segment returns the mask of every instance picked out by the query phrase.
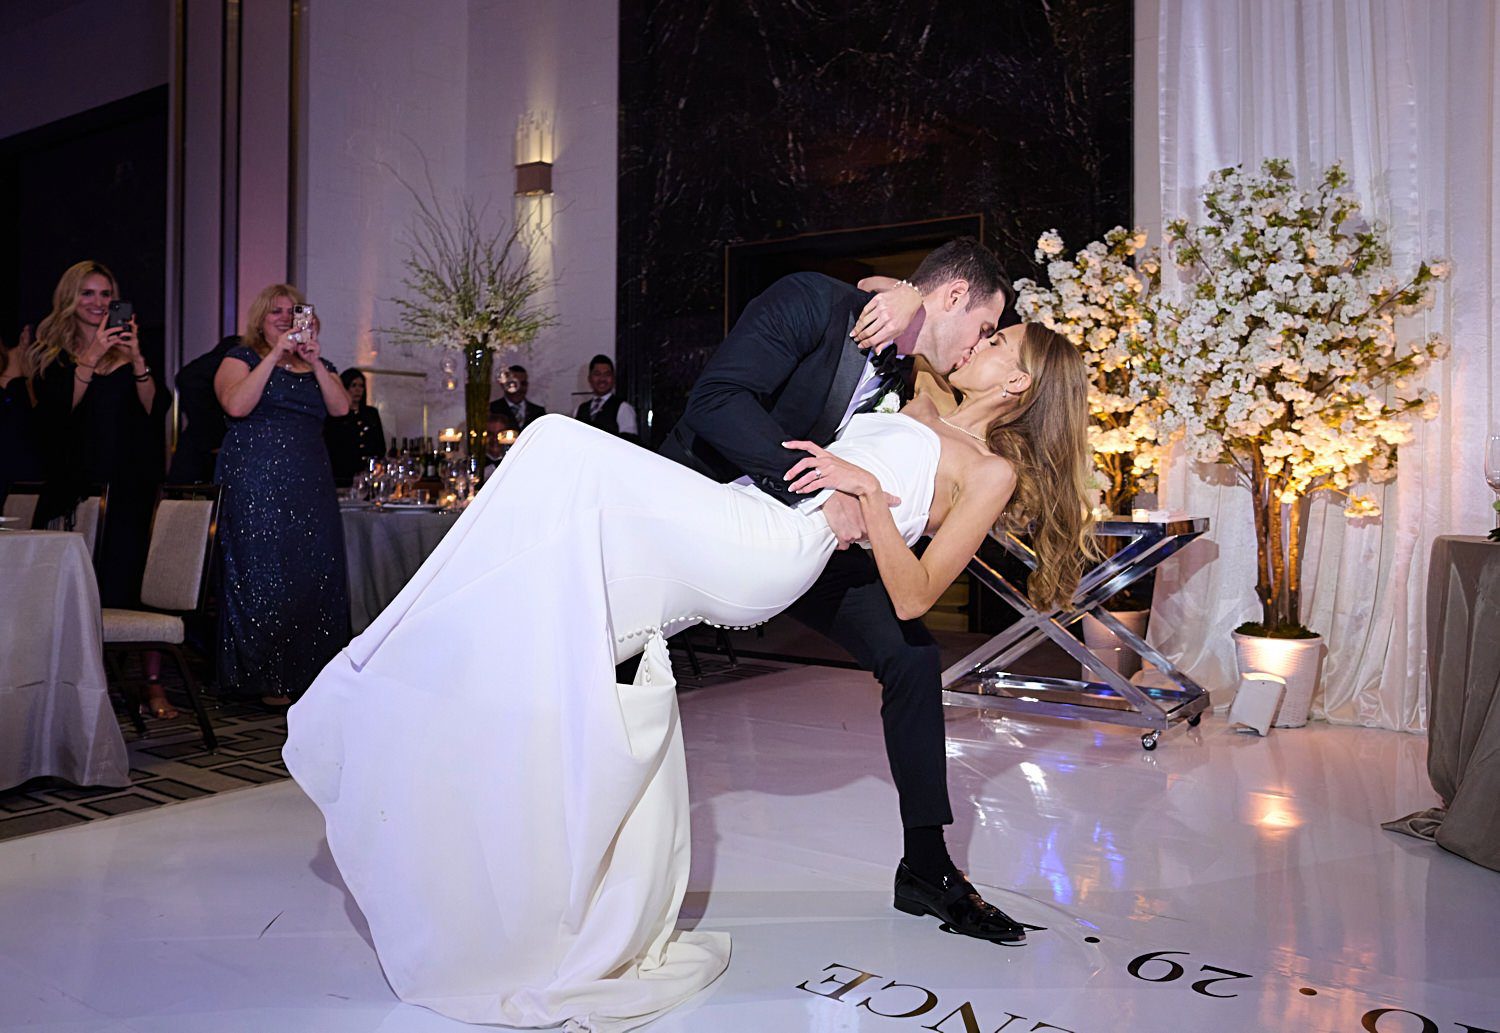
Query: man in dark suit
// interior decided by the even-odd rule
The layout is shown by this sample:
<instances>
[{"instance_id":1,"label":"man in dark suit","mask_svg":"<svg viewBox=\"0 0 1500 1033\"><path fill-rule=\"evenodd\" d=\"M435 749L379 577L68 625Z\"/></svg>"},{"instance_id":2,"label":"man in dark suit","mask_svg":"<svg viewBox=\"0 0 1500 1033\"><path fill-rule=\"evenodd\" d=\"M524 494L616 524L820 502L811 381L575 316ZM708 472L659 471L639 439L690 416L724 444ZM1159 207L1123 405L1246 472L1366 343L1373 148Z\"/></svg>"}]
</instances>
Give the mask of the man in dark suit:
<instances>
[{"instance_id":1,"label":"man in dark suit","mask_svg":"<svg viewBox=\"0 0 1500 1033\"><path fill-rule=\"evenodd\" d=\"M667 437L661 453L723 483L743 476L788 506L807 497L789 492L785 474L803 454L782 447L786 440L832 441L855 413L872 409L888 390L909 391L911 356L921 356L942 376L998 326L1013 293L994 256L972 238L960 238L931 252L901 291L915 288L923 302L910 326L877 356L864 352L850 337L871 294L819 274L801 273L782 278L750 303L693 386L683 416ZM936 915L956 931L984 939L1014 943L1024 941L1024 928L984 901L949 858L942 831L953 819L948 797L939 651L931 635L919 621L899 621L868 549L847 547L867 535L857 500L835 493L822 509L840 544L823 575L789 613L842 646L881 681L885 741L904 828L904 856L896 872L895 905L906 913Z\"/></svg>"},{"instance_id":2,"label":"man in dark suit","mask_svg":"<svg viewBox=\"0 0 1500 1033\"><path fill-rule=\"evenodd\" d=\"M210 483L214 478L217 454L226 433L226 419L213 387L214 377L224 356L241 341L237 334L225 337L209 352L185 364L175 377L180 411L186 423L178 437L167 478L169 484Z\"/></svg>"},{"instance_id":3,"label":"man in dark suit","mask_svg":"<svg viewBox=\"0 0 1500 1033\"><path fill-rule=\"evenodd\" d=\"M501 430L512 430L519 432L547 412L543 407L527 399L529 380L526 369L519 365L512 365L505 370L502 381L504 392L502 397L491 401L489 408L490 415L499 419Z\"/></svg>"}]
</instances>

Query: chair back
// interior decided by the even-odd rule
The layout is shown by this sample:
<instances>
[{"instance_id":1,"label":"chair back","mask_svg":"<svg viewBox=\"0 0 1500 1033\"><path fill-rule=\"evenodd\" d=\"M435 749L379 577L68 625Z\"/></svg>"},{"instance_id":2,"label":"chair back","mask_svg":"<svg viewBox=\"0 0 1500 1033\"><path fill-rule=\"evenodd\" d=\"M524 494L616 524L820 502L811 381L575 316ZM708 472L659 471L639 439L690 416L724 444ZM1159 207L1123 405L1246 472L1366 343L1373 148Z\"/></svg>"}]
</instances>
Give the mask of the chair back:
<instances>
[{"instance_id":1,"label":"chair back","mask_svg":"<svg viewBox=\"0 0 1500 1033\"><path fill-rule=\"evenodd\" d=\"M199 609L207 586L216 532L220 488L216 485L178 485L165 487L154 516L141 592L141 603L153 609L184 613Z\"/></svg>"},{"instance_id":2,"label":"chair back","mask_svg":"<svg viewBox=\"0 0 1500 1033\"><path fill-rule=\"evenodd\" d=\"M97 559L99 542L102 535L108 489L108 483L87 485L84 497L78 501L73 510L56 517L46 523L46 528L52 530L79 532L83 536L90 555Z\"/></svg>"},{"instance_id":3,"label":"chair back","mask_svg":"<svg viewBox=\"0 0 1500 1033\"><path fill-rule=\"evenodd\" d=\"M90 494L80 501L75 508L72 520L72 529L82 535L91 556L97 556L98 543L101 538L105 508L107 487L91 489Z\"/></svg>"},{"instance_id":4,"label":"chair back","mask_svg":"<svg viewBox=\"0 0 1500 1033\"><path fill-rule=\"evenodd\" d=\"M16 526L21 529L32 529L35 513L42 494L42 484L30 482L17 482L12 484L4 499L2 515L8 518L19 518Z\"/></svg>"}]
</instances>

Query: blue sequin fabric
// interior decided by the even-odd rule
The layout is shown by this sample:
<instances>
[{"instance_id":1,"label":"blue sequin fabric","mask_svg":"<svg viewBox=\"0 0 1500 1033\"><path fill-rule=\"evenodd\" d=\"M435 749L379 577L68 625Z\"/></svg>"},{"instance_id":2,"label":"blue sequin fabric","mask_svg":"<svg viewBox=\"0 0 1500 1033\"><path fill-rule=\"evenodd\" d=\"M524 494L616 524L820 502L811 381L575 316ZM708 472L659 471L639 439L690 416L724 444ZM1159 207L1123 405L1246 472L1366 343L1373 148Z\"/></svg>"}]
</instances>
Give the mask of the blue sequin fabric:
<instances>
[{"instance_id":1,"label":"blue sequin fabric","mask_svg":"<svg viewBox=\"0 0 1500 1033\"><path fill-rule=\"evenodd\" d=\"M222 578L218 667L221 691L237 696L298 695L349 640L349 613L346 563L338 502L322 429L327 411L313 373L295 374L275 367L256 407L245 418L231 419L217 463L216 481L223 486L219 533ZM255 368L263 359L251 349L240 345L226 354Z\"/></svg>"}]
</instances>

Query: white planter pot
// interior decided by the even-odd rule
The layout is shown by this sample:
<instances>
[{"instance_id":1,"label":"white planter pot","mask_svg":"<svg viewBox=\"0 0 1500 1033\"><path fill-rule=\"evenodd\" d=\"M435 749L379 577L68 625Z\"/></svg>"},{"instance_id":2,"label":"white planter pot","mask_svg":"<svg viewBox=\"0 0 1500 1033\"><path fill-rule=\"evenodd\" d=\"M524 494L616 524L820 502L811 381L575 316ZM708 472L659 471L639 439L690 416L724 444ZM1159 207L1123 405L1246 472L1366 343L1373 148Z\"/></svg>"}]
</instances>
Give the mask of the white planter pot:
<instances>
[{"instance_id":1,"label":"white planter pot","mask_svg":"<svg viewBox=\"0 0 1500 1033\"><path fill-rule=\"evenodd\" d=\"M1324 651L1324 641L1320 636L1304 639L1284 639L1245 635L1234 632L1238 673L1242 676L1249 673L1274 674L1285 680L1286 690L1279 710L1272 723L1276 727L1301 727L1307 723L1312 699L1319 682Z\"/></svg>"},{"instance_id":2,"label":"white planter pot","mask_svg":"<svg viewBox=\"0 0 1500 1033\"><path fill-rule=\"evenodd\" d=\"M1083 634L1085 644L1111 667L1127 678L1141 669L1141 658L1099 620L1087 614L1083 619ZM1151 611L1147 610L1107 611L1136 636L1144 638ZM1090 678L1089 673L1085 670L1085 677Z\"/></svg>"}]
</instances>

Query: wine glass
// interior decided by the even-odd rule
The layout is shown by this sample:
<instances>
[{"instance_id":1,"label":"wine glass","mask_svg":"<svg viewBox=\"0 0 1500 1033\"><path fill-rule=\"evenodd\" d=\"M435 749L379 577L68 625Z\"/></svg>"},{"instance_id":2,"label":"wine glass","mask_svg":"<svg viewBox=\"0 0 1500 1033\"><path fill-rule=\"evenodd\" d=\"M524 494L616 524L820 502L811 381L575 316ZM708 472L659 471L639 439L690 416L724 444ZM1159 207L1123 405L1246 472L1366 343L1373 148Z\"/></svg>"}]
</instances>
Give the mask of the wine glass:
<instances>
[{"instance_id":1,"label":"wine glass","mask_svg":"<svg viewBox=\"0 0 1500 1033\"><path fill-rule=\"evenodd\" d=\"M1496 527L1500 529L1500 432L1488 437L1485 456L1485 475L1488 485L1496 494Z\"/></svg>"}]
</instances>

